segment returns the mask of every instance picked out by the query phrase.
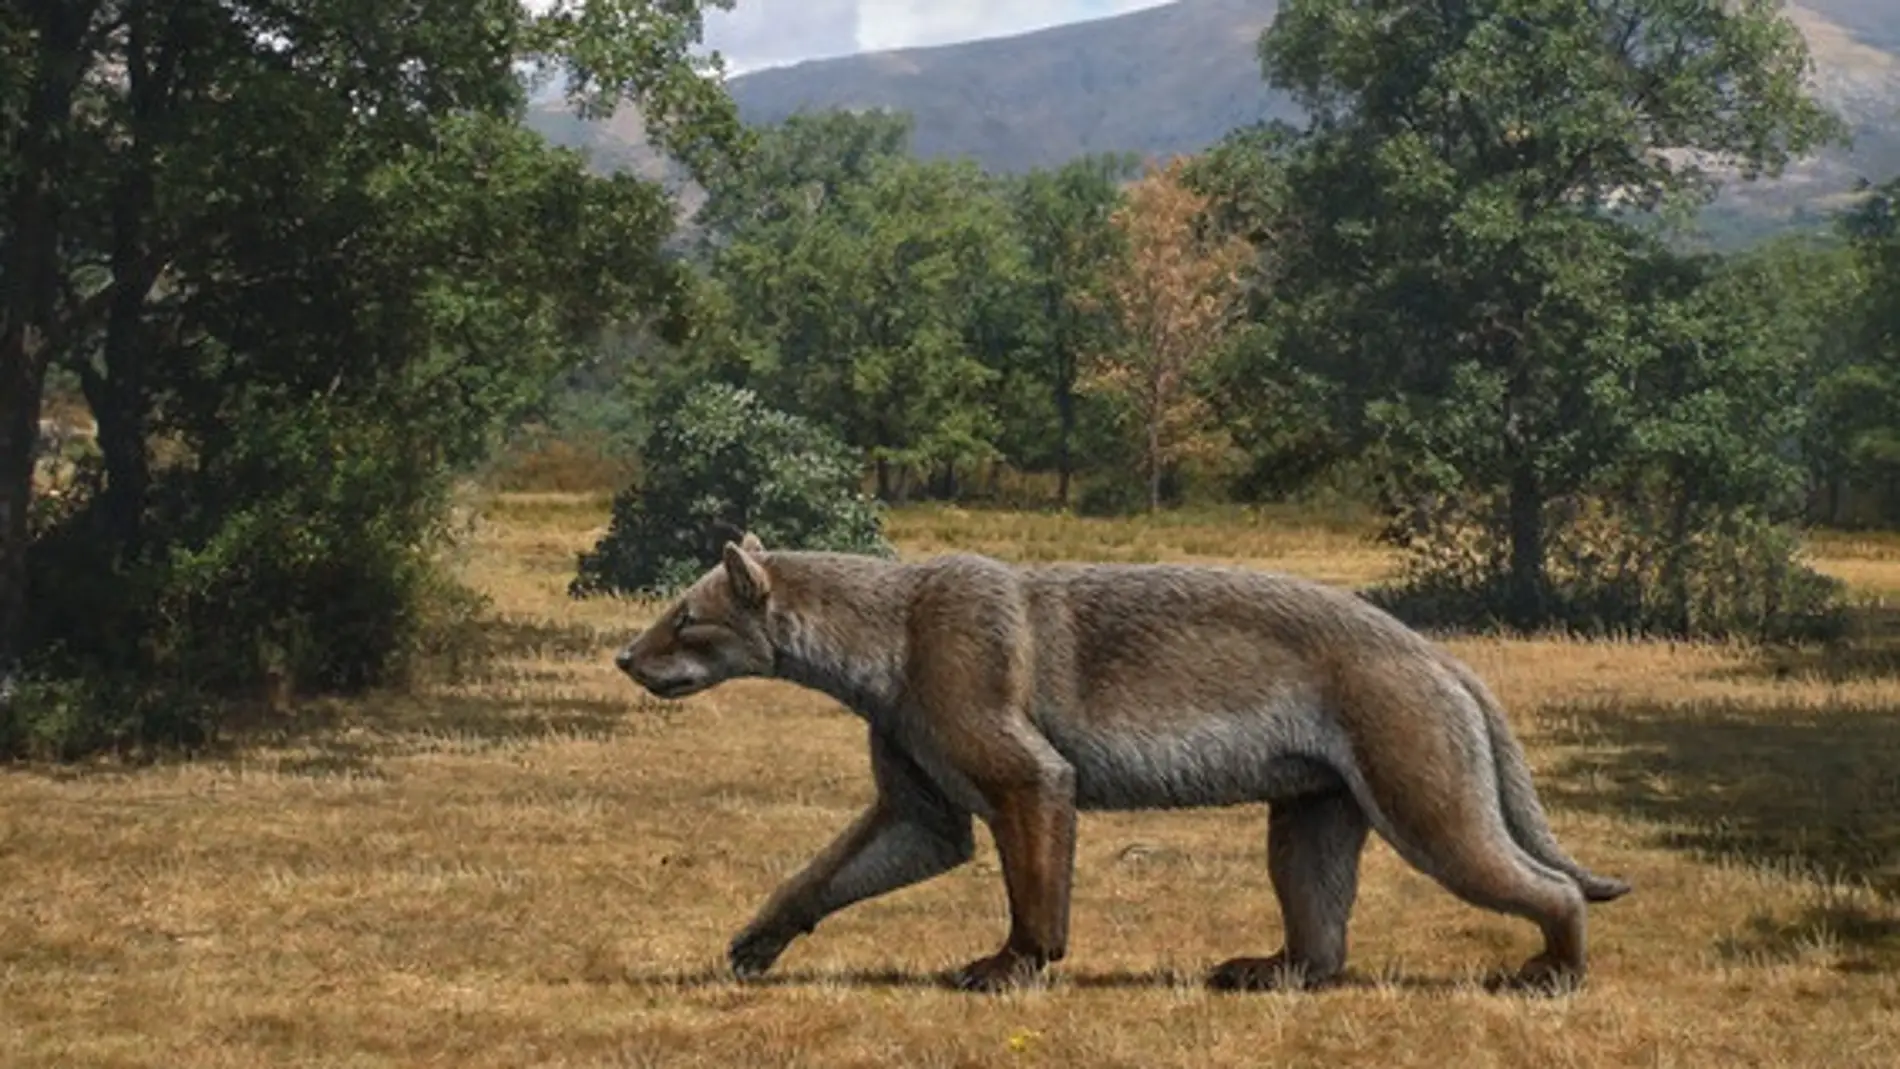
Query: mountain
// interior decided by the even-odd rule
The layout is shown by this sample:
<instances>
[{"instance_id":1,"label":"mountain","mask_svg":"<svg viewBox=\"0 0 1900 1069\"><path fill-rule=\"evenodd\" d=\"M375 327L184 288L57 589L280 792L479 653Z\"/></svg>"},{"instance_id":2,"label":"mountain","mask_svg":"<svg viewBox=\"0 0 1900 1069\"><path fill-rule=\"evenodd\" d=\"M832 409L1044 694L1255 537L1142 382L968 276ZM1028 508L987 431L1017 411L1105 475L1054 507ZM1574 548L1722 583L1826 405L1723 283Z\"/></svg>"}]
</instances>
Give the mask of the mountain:
<instances>
[{"instance_id":1,"label":"mountain","mask_svg":"<svg viewBox=\"0 0 1900 1069\"><path fill-rule=\"evenodd\" d=\"M799 110L881 107L910 111L915 120L914 148L924 157L970 156L995 172L1054 166L1087 151L1131 151L1156 156L1199 150L1233 128L1271 117L1299 121L1297 106L1262 80L1254 45L1278 8L1277 0L1179 0L1161 7L1014 36L937 47L869 53L754 72L728 82L744 120L769 124ZM1816 219L1849 192L1858 176L1881 179L1900 172L1900 4L1893 0L1798 0L1788 8L1814 52L1817 95L1848 119L1856 142L1803 162L1779 180L1733 184L1710 214L1710 228L1748 237L1766 228ZM582 124L549 105L532 110L528 122L559 143L589 147L598 166L677 178L641 139L638 118L624 113L603 124Z\"/></svg>"},{"instance_id":2,"label":"mountain","mask_svg":"<svg viewBox=\"0 0 1900 1069\"><path fill-rule=\"evenodd\" d=\"M1256 42L1277 11L1275 0L1184 0L1111 18L1056 27L1023 35L948 46L873 53L762 71L732 80L730 89L747 122L770 123L800 109L878 106L911 112L916 122L914 148L925 156L971 155L994 171L1056 166L1087 151L1136 151L1159 156L1199 150L1234 128L1266 118L1299 119L1300 113L1289 98L1265 85L1256 56Z\"/></svg>"},{"instance_id":3,"label":"mountain","mask_svg":"<svg viewBox=\"0 0 1900 1069\"><path fill-rule=\"evenodd\" d=\"M1824 17L1870 45L1891 52L1900 51L1900 12L1890 0L1801 0L1799 5Z\"/></svg>"},{"instance_id":4,"label":"mountain","mask_svg":"<svg viewBox=\"0 0 1900 1069\"><path fill-rule=\"evenodd\" d=\"M1847 148L1831 148L1792 167L1780 179L1729 183L1703 220L1706 228L1718 232L1728 229L1750 237L1780 225L1809 225L1823 221L1827 212L1848 200L1859 178L1881 181L1900 175L1900 5L1894 0L1801 0L1788 5L1790 17L1806 36L1814 61L1815 94L1848 123L1853 143Z\"/></svg>"}]
</instances>

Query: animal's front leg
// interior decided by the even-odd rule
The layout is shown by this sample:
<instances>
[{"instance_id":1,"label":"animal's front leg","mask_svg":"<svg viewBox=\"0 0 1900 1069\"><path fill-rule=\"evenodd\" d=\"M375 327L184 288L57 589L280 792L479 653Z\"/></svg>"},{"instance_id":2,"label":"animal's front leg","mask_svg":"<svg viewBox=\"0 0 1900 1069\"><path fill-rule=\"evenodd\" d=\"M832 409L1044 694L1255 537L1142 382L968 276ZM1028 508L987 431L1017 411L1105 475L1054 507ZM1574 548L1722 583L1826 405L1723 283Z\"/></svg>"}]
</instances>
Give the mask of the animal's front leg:
<instances>
[{"instance_id":1,"label":"animal's front leg","mask_svg":"<svg viewBox=\"0 0 1900 1069\"><path fill-rule=\"evenodd\" d=\"M1075 845L1076 816L1073 771L1065 764L1050 764L1033 784L994 787L984 791L993 811L989 821L1004 873L1011 916L1009 936L1000 952L964 967L957 976L958 986L971 990L995 991L1030 981L1049 963L1061 960L1066 953Z\"/></svg>"},{"instance_id":2,"label":"animal's front leg","mask_svg":"<svg viewBox=\"0 0 1900 1069\"><path fill-rule=\"evenodd\" d=\"M946 801L907 757L874 732L871 744L873 770L878 786L878 797L849 828L774 893L752 922L733 939L728 949L729 963L741 978L765 973L794 939L813 930L824 917L851 904L930 878L967 861L974 850L970 815Z\"/></svg>"}]
</instances>

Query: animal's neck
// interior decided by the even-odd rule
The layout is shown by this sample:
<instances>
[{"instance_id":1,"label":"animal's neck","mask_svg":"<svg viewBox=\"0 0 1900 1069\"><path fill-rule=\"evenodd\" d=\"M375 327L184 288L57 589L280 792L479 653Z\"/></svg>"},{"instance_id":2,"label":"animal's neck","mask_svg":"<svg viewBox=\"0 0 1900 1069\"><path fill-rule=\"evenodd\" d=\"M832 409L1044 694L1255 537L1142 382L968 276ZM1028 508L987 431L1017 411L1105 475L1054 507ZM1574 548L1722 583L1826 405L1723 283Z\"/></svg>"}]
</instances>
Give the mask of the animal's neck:
<instances>
[{"instance_id":1,"label":"animal's neck","mask_svg":"<svg viewBox=\"0 0 1900 1069\"><path fill-rule=\"evenodd\" d=\"M907 656L908 638L904 607L906 585L901 567L890 561L868 557L822 554L773 554L768 563L775 595L782 607L774 613L771 636L775 652L775 676L824 693L869 719L896 705L902 687L902 670Z\"/></svg>"}]
</instances>

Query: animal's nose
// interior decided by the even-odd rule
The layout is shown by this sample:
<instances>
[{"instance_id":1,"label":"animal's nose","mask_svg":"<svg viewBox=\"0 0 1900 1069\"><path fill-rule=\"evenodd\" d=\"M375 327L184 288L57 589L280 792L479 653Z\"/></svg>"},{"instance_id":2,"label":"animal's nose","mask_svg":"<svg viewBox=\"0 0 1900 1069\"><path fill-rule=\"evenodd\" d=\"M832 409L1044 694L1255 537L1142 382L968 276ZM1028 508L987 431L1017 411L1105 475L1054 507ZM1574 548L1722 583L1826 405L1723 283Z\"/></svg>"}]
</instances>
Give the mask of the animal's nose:
<instances>
[{"instance_id":1,"label":"animal's nose","mask_svg":"<svg viewBox=\"0 0 1900 1069\"><path fill-rule=\"evenodd\" d=\"M614 662L617 668L626 674L633 674L634 659L630 649L621 649L614 658Z\"/></svg>"}]
</instances>

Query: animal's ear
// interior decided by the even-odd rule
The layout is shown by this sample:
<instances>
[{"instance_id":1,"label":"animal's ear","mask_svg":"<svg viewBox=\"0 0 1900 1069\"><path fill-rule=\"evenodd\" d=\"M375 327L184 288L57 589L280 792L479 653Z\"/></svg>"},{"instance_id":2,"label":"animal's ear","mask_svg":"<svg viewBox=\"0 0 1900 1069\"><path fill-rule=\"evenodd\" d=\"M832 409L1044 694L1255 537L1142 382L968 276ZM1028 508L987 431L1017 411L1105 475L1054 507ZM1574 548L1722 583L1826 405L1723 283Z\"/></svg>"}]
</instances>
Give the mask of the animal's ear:
<instances>
[{"instance_id":1,"label":"animal's ear","mask_svg":"<svg viewBox=\"0 0 1900 1069\"><path fill-rule=\"evenodd\" d=\"M763 566L738 544L727 542L723 550L723 562L734 597L740 604L750 607L759 607L765 603L770 589L770 580Z\"/></svg>"},{"instance_id":2,"label":"animal's ear","mask_svg":"<svg viewBox=\"0 0 1900 1069\"><path fill-rule=\"evenodd\" d=\"M742 550L751 555L763 554L766 550L756 535L748 531L744 535L739 545Z\"/></svg>"}]
</instances>

